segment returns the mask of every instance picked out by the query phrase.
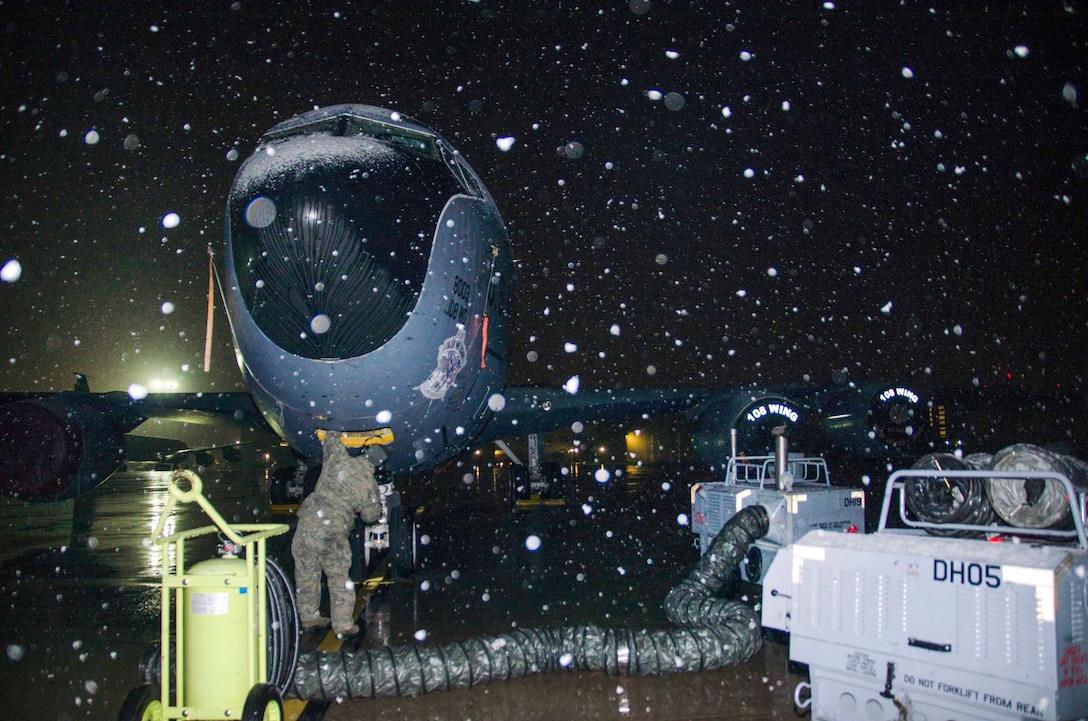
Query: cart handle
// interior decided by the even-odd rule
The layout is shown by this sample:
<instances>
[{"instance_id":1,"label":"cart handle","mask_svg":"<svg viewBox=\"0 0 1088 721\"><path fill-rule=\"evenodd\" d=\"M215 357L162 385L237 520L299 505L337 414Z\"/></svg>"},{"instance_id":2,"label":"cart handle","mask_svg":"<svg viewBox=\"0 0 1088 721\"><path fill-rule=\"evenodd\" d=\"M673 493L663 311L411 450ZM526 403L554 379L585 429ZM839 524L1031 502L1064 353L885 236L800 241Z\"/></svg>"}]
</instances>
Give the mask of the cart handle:
<instances>
[{"instance_id":1,"label":"cart handle","mask_svg":"<svg viewBox=\"0 0 1088 721\"><path fill-rule=\"evenodd\" d=\"M164 526L177 503L196 502L204 511L223 534L232 542L240 546L245 544L245 539L233 529L230 525L216 510L202 492L202 479L194 472L187 469L178 469L173 472L168 480L168 490L170 496L163 510L160 514L153 533L153 538L162 540ZM177 482L183 479L188 481L188 490L183 490Z\"/></svg>"}]
</instances>

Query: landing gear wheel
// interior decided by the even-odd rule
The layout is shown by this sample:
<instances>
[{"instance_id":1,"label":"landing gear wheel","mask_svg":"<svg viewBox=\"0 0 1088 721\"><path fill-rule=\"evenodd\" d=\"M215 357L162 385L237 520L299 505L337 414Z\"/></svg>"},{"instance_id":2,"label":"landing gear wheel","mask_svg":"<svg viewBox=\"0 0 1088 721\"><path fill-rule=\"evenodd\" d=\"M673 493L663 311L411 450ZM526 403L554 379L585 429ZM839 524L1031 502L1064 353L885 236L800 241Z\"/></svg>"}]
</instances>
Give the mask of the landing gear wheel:
<instances>
[{"instance_id":1,"label":"landing gear wheel","mask_svg":"<svg viewBox=\"0 0 1088 721\"><path fill-rule=\"evenodd\" d=\"M541 473L546 483L545 496L550 499L554 499L559 500L564 498L564 493L562 477L562 470L559 464L551 463L545 463L541 465Z\"/></svg>"},{"instance_id":2,"label":"landing gear wheel","mask_svg":"<svg viewBox=\"0 0 1088 721\"><path fill-rule=\"evenodd\" d=\"M514 466L509 469L510 508L516 508L518 500L525 500L531 498L531 483L529 473L527 468L523 466Z\"/></svg>"},{"instance_id":3,"label":"landing gear wheel","mask_svg":"<svg viewBox=\"0 0 1088 721\"><path fill-rule=\"evenodd\" d=\"M269 684L257 684L251 689L244 703L241 717L242 721L283 721L284 716L282 699L278 690Z\"/></svg>"},{"instance_id":4,"label":"landing gear wheel","mask_svg":"<svg viewBox=\"0 0 1088 721\"><path fill-rule=\"evenodd\" d=\"M132 689L125 698L118 714L118 721L163 721L163 708L160 698L160 684L145 683Z\"/></svg>"},{"instance_id":5,"label":"landing gear wheel","mask_svg":"<svg viewBox=\"0 0 1088 721\"><path fill-rule=\"evenodd\" d=\"M388 515L390 566L394 579L404 579L410 577L414 570L416 563L416 550L417 544L415 524L406 508L400 504L388 506Z\"/></svg>"},{"instance_id":6,"label":"landing gear wheel","mask_svg":"<svg viewBox=\"0 0 1088 721\"><path fill-rule=\"evenodd\" d=\"M279 467L274 470L271 478L269 491L271 504L276 505L284 505L290 502L288 494L288 486L294 477L295 469L288 467Z\"/></svg>"}]
</instances>

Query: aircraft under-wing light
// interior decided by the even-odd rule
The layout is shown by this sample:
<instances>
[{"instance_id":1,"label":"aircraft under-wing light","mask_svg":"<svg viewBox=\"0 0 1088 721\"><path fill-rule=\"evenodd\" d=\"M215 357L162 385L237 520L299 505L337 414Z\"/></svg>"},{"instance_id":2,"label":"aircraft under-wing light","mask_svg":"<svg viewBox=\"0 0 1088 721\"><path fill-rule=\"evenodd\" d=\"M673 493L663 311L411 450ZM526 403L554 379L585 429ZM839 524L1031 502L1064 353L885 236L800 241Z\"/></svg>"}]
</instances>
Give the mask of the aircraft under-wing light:
<instances>
[{"instance_id":1,"label":"aircraft under-wing light","mask_svg":"<svg viewBox=\"0 0 1088 721\"><path fill-rule=\"evenodd\" d=\"M301 114L268 130L238 172L227 199L223 292L239 365L250 394L153 394L138 400L121 393L8 394L0 404L0 492L30 501L73 497L98 485L122 464L125 433L149 418L176 412L228 414L238 421L256 421L258 414L303 457L320 458L317 429L348 431L361 444L382 443L387 456L384 473L428 470L484 441L559 428L578 421L588 424L682 412L697 420L696 445L710 465L721 463L733 428L760 450L771 447L770 428L784 423L815 444L822 436L869 454L916 452L930 439L922 411L927 399L904 386L758 389L643 389L570 393L557 389L507 386L512 318L517 285L511 246L498 208L476 173L450 144L430 129L394 111L363 105L338 105Z\"/></svg>"}]
</instances>

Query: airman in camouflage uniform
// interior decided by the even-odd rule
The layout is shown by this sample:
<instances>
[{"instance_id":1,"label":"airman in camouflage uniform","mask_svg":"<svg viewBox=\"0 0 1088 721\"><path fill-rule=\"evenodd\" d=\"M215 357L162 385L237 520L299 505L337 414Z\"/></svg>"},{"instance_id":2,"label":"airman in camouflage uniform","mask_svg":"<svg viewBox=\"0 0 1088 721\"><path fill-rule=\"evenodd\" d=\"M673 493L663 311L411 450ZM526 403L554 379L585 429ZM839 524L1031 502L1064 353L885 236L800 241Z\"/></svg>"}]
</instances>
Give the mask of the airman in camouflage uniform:
<instances>
[{"instance_id":1,"label":"airman in camouflage uniform","mask_svg":"<svg viewBox=\"0 0 1088 721\"><path fill-rule=\"evenodd\" d=\"M381 512L379 490L374 475L374 465L364 456L350 457L337 431L327 431L322 442L323 464L314 492L304 500L297 513L298 522L292 544L299 615L304 629L325 626L330 621L319 614L321 572L327 577L330 600L330 614L334 631L341 635L359 632L352 616L356 598L353 584L349 576L352 558L348 538L354 526L357 513L367 525L376 522Z\"/></svg>"}]
</instances>

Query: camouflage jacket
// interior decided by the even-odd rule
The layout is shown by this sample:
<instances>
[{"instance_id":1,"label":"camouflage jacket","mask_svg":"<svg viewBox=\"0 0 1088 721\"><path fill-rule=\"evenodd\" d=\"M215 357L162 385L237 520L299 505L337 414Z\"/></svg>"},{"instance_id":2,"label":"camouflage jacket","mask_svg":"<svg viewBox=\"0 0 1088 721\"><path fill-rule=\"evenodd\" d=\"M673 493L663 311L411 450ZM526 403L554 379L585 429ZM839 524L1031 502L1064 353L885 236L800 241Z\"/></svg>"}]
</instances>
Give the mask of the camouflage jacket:
<instances>
[{"instance_id":1,"label":"camouflage jacket","mask_svg":"<svg viewBox=\"0 0 1088 721\"><path fill-rule=\"evenodd\" d=\"M314 492L304 500L298 511L299 522L319 522L328 529L340 531L346 536L353 529L356 515L362 512L368 500L372 503L377 499L368 499L368 488L376 488L374 477L374 467L365 456L351 457L341 442L338 433L328 432L322 444L323 464Z\"/></svg>"}]
</instances>

